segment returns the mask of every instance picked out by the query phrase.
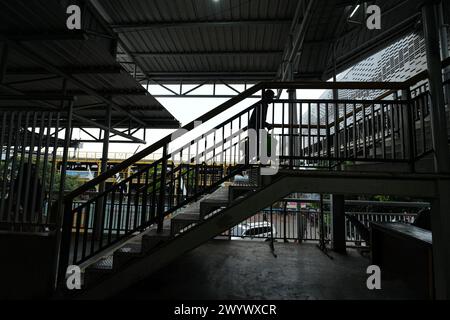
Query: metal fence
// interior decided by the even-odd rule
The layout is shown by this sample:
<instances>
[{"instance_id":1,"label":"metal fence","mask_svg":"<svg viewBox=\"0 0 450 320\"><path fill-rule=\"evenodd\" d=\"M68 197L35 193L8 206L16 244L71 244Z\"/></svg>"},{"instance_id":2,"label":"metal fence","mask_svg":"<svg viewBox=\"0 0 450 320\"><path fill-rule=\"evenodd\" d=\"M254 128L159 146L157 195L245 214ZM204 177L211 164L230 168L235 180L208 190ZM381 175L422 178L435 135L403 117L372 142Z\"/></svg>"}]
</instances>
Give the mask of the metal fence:
<instances>
[{"instance_id":1,"label":"metal fence","mask_svg":"<svg viewBox=\"0 0 450 320\"><path fill-rule=\"evenodd\" d=\"M251 228L268 227L272 226L274 240L297 243L307 241L316 242L320 241L321 217L319 209L310 208L295 210L285 210L281 208L273 208L272 210L266 209L261 211L222 234L218 238L226 238L234 240L247 240L262 241L271 239L270 231L250 234L242 232ZM132 205L128 215L121 215L126 209L127 203L111 205L108 201L105 205L107 210L115 214L105 216L102 224L105 231L104 236L112 240L116 237L125 233L139 223L139 216L143 209L140 204L138 207ZM373 222L393 222L412 223L417 215L416 210L411 208L410 212L396 212L392 213L380 212L360 212L349 209L346 213L354 216L367 227ZM84 241L91 242L90 236L94 229L94 221L88 218L95 213L95 206L90 206L76 214L75 221L86 226L81 233L87 235L79 237L77 247L81 248ZM360 247L368 244L362 239L357 228L346 218L346 236L347 246L353 246ZM324 210L323 215L323 221L324 239L329 243L332 239L332 218L329 210ZM74 207L80 206L81 202L75 202ZM81 256L81 251L77 254Z\"/></svg>"},{"instance_id":2,"label":"metal fence","mask_svg":"<svg viewBox=\"0 0 450 320\"><path fill-rule=\"evenodd\" d=\"M65 113L50 111L14 111L2 110L0 118L0 228L17 231L28 231L40 229L55 225L55 212L50 209L60 193L62 189L64 177L57 170L56 160L58 149L64 147L64 134L61 130L61 123Z\"/></svg>"},{"instance_id":3,"label":"metal fence","mask_svg":"<svg viewBox=\"0 0 450 320\"><path fill-rule=\"evenodd\" d=\"M231 229L223 233L220 237L225 237L234 240L240 239L245 240L269 240L273 237L275 240L288 242L319 241L321 237L321 229L324 233L324 240L328 242L332 240L332 218L331 213L327 207L329 203L328 200L324 205L324 211L322 216L319 209L312 208L308 208L297 210L286 210L283 208L276 208L263 210ZM376 202L353 201L356 203L347 206L346 215L353 215L368 228L371 222L390 222L413 223L418 211L426 205L426 203L380 202L378 206L386 208L403 208L409 208L408 212L372 212L354 211L361 208L357 204L371 203L375 205L374 210L377 207ZM345 228L347 246L367 246L366 242L360 235L356 227L346 218ZM247 234L243 231L255 228L260 228L267 227L267 231L253 232ZM323 230L321 227L321 219L323 219ZM318 201L310 201L306 200L304 201L313 203ZM272 234L269 232L272 228Z\"/></svg>"}]
</instances>

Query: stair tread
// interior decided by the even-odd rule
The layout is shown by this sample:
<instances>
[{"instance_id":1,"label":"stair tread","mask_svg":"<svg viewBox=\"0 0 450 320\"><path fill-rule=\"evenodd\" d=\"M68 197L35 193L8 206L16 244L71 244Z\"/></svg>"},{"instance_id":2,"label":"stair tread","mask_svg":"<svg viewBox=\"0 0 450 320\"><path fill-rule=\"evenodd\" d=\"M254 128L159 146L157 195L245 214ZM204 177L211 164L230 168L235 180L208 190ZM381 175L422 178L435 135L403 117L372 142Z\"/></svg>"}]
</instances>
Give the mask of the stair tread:
<instances>
[{"instance_id":1,"label":"stair tread","mask_svg":"<svg viewBox=\"0 0 450 320\"><path fill-rule=\"evenodd\" d=\"M218 204L224 203L228 203L228 197L226 198L218 198L208 199L201 201L201 204L215 204L220 203Z\"/></svg>"},{"instance_id":2,"label":"stair tread","mask_svg":"<svg viewBox=\"0 0 450 320\"><path fill-rule=\"evenodd\" d=\"M200 218L200 214L198 212L196 213L183 212L172 218L172 220L198 220Z\"/></svg>"},{"instance_id":3,"label":"stair tread","mask_svg":"<svg viewBox=\"0 0 450 320\"><path fill-rule=\"evenodd\" d=\"M119 253L134 254L138 254L142 253L142 246L141 242L137 243L130 243L120 248L115 252Z\"/></svg>"},{"instance_id":4,"label":"stair tread","mask_svg":"<svg viewBox=\"0 0 450 320\"><path fill-rule=\"evenodd\" d=\"M170 237L170 228L165 228L159 233L158 234L157 229L152 229L143 236L146 237Z\"/></svg>"},{"instance_id":5,"label":"stair tread","mask_svg":"<svg viewBox=\"0 0 450 320\"><path fill-rule=\"evenodd\" d=\"M107 256L102 258L87 268L86 271L100 271L98 270L105 271L111 271L113 268L113 256Z\"/></svg>"}]
</instances>

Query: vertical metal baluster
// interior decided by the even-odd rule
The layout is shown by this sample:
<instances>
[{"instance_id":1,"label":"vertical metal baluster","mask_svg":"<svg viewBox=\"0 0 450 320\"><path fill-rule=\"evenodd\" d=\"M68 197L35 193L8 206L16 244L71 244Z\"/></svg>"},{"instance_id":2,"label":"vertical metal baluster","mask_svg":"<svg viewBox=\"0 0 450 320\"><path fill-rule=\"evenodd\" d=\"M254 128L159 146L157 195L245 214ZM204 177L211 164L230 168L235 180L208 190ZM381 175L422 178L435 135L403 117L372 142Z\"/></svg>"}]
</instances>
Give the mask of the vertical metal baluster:
<instances>
[{"instance_id":1,"label":"vertical metal baluster","mask_svg":"<svg viewBox=\"0 0 450 320\"><path fill-rule=\"evenodd\" d=\"M111 193L110 205L109 212L109 217L108 236L108 242L106 243L110 244L112 240L112 235L115 212L115 197L116 189L113 189Z\"/></svg>"},{"instance_id":2,"label":"vertical metal baluster","mask_svg":"<svg viewBox=\"0 0 450 320\"><path fill-rule=\"evenodd\" d=\"M421 99L420 97L420 105L421 111L420 109L421 118L420 116L421 123L422 143L422 147L423 147L422 151L424 154L427 150L426 136L425 117L425 105L427 104L427 100L425 95L422 95Z\"/></svg>"},{"instance_id":3,"label":"vertical metal baluster","mask_svg":"<svg viewBox=\"0 0 450 320\"><path fill-rule=\"evenodd\" d=\"M99 198L102 198L101 214L102 214L101 219L101 225L99 229L100 231L98 236L99 238L99 249L101 249L103 245L103 240L105 233L105 224L107 223L106 218L107 218L106 214L107 208L108 195L109 194L105 193ZM111 219L111 217L108 218Z\"/></svg>"},{"instance_id":4,"label":"vertical metal baluster","mask_svg":"<svg viewBox=\"0 0 450 320\"><path fill-rule=\"evenodd\" d=\"M0 130L1 130L0 135L0 162L3 158L3 150L4 142L6 127L6 121L9 113L7 112L2 112L2 124ZM3 201L6 195L6 193L3 187L3 183L0 186L0 221L3 221L3 213L2 211ZM8 167L7 162L8 161L5 161L3 167L0 167L0 177L3 177L4 173L5 172L6 172ZM7 159L7 153L9 153L9 149L5 149L5 159Z\"/></svg>"},{"instance_id":5,"label":"vertical metal baluster","mask_svg":"<svg viewBox=\"0 0 450 320\"><path fill-rule=\"evenodd\" d=\"M139 202L140 198L141 182L141 173L137 173L136 192L135 190L134 201L134 208L133 225L133 229L136 229L138 225L138 221L140 221L139 216L139 207L140 209Z\"/></svg>"},{"instance_id":6,"label":"vertical metal baluster","mask_svg":"<svg viewBox=\"0 0 450 320\"><path fill-rule=\"evenodd\" d=\"M282 103L282 118L281 133L282 131L281 138L282 138L281 143L281 157L283 158L285 155L285 105L286 104ZM283 161L284 163L284 160Z\"/></svg>"},{"instance_id":7,"label":"vertical metal baluster","mask_svg":"<svg viewBox=\"0 0 450 320\"><path fill-rule=\"evenodd\" d=\"M43 153L44 157L42 168L42 187L38 195L37 194L39 205L40 203L38 214L40 218L40 223L44 223L44 219L43 215L46 214L45 222L48 222L47 218L49 215L48 210L49 212L49 203L44 207L46 193L47 179L47 169L49 156L50 140L51 131L53 118L53 112L49 112L48 115L46 128L45 145Z\"/></svg>"},{"instance_id":8,"label":"vertical metal baluster","mask_svg":"<svg viewBox=\"0 0 450 320\"><path fill-rule=\"evenodd\" d=\"M303 139L303 116L302 107L303 105L301 101L297 104L299 104L299 135L298 139L299 149L299 154L300 158L303 158L304 153L303 146L304 146ZM301 163L300 161L299 163Z\"/></svg>"},{"instance_id":9,"label":"vertical metal baluster","mask_svg":"<svg viewBox=\"0 0 450 320\"><path fill-rule=\"evenodd\" d=\"M357 104L353 103L353 108L352 112L353 118L353 155L356 160L357 158L357 152L359 145L358 146L357 131L357 124L356 109L356 105Z\"/></svg>"},{"instance_id":10,"label":"vertical metal baluster","mask_svg":"<svg viewBox=\"0 0 450 320\"><path fill-rule=\"evenodd\" d=\"M118 221L117 225L116 234L116 240L119 239L121 231L122 231L122 216L123 198L123 189L121 185L121 184L118 185L119 191L119 197L117 221Z\"/></svg>"},{"instance_id":11,"label":"vertical metal baluster","mask_svg":"<svg viewBox=\"0 0 450 320\"><path fill-rule=\"evenodd\" d=\"M316 145L317 153L317 157L320 158L321 156L321 130L320 111L320 104L318 103L316 103L317 107L316 109L317 113L317 134L317 147Z\"/></svg>"},{"instance_id":12,"label":"vertical metal baluster","mask_svg":"<svg viewBox=\"0 0 450 320\"><path fill-rule=\"evenodd\" d=\"M152 200L151 215L151 219L149 220L154 220L156 217L156 209L157 205L156 200L157 179L158 179L157 172L157 164L155 164L153 169L153 173L152 190Z\"/></svg>"},{"instance_id":13,"label":"vertical metal baluster","mask_svg":"<svg viewBox=\"0 0 450 320\"><path fill-rule=\"evenodd\" d=\"M311 103L308 103L308 157L311 158L311 148L312 150L311 145L312 147L311 137L312 133L311 132Z\"/></svg>"},{"instance_id":14,"label":"vertical metal baluster","mask_svg":"<svg viewBox=\"0 0 450 320\"><path fill-rule=\"evenodd\" d=\"M363 157L364 159L367 158L367 133L366 126L368 122L367 120L366 122L366 107L363 103L362 108L362 116L363 134Z\"/></svg>"},{"instance_id":15,"label":"vertical metal baluster","mask_svg":"<svg viewBox=\"0 0 450 320\"><path fill-rule=\"evenodd\" d=\"M85 215L84 224L83 223L84 229L82 244L82 254L81 258L82 260L86 257L87 243L88 236L89 232L90 214L90 203L86 203Z\"/></svg>"},{"instance_id":16,"label":"vertical metal baluster","mask_svg":"<svg viewBox=\"0 0 450 320\"><path fill-rule=\"evenodd\" d=\"M391 136L392 150L391 148L392 159L396 160L396 140L395 136L396 130L396 119L394 111L394 104L390 105L390 118L391 116L390 127ZM399 106L397 102L395 105L395 110L398 110Z\"/></svg>"},{"instance_id":17,"label":"vertical metal baluster","mask_svg":"<svg viewBox=\"0 0 450 320\"><path fill-rule=\"evenodd\" d=\"M331 138L330 134L329 115L329 105L327 101L325 104L325 116L326 134L326 157L329 158L331 157Z\"/></svg>"},{"instance_id":18,"label":"vertical metal baluster","mask_svg":"<svg viewBox=\"0 0 450 320\"><path fill-rule=\"evenodd\" d=\"M125 229L125 233L129 233L128 232L130 229L130 223L131 207L132 191L132 187L133 185L132 180L131 178L128 182L127 198L126 211Z\"/></svg>"},{"instance_id":19,"label":"vertical metal baluster","mask_svg":"<svg viewBox=\"0 0 450 320\"><path fill-rule=\"evenodd\" d=\"M53 192L55 176L56 168L56 162L58 145L59 143L58 138L60 129L59 127L60 123L60 119L61 113L57 111L56 116L56 123L55 127L54 140L52 154L52 161L50 174L49 191L49 198L47 207L48 207L47 221L47 225L53 218L57 218L52 216L51 208L53 204Z\"/></svg>"},{"instance_id":20,"label":"vertical metal baluster","mask_svg":"<svg viewBox=\"0 0 450 320\"><path fill-rule=\"evenodd\" d=\"M165 202L166 197L165 192L166 183L167 167L167 158L168 146L164 144L163 148L163 152L161 168L160 189L159 197L158 201L157 222L157 228L158 232L162 232L163 228L164 217L165 209ZM197 144L197 151L198 149L198 142Z\"/></svg>"},{"instance_id":21,"label":"vertical metal baluster","mask_svg":"<svg viewBox=\"0 0 450 320\"><path fill-rule=\"evenodd\" d=\"M343 149L344 154L344 158L348 159L348 148L349 150L348 143L349 141L347 131L347 103L343 103L344 108L343 113L343 143L344 151Z\"/></svg>"},{"instance_id":22,"label":"vertical metal baluster","mask_svg":"<svg viewBox=\"0 0 450 320\"><path fill-rule=\"evenodd\" d=\"M386 147L385 138L386 140L385 131L385 114L384 110L385 106L384 104L380 104L381 112L380 117L381 115L381 131L382 149L382 159L385 160L386 160Z\"/></svg>"},{"instance_id":23,"label":"vertical metal baluster","mask_svg":"<svg viewBox=\"0 0 450 320\"><path fill-rule=\"evenodd\" d=\"M24 176L25 182L24 205L23 222L32 224L34 221L35 212L35 208L32 206L32 202L30 198L30 186L32 183L31 179L32 177L32 173L34 173L34 176L37 176L37 170L33 170L32 164L33 160L33 155L35 147L35 141L37 118L37 112L33 112L32 121L32 125L30 135L31 135L30 140L27 165L27 174L25 178ZM28 128L24 129L28 131Z\"/></svg>"},{"instance_id":24,"label":"vertical metal baluster","mask_svg":"<svg viewBox=\"0 0 450 320\"><path fill-rule=\"evenodd\" d=\"M339 111L338 104L337 100L334 100L334 133L335 137L334 146L334 150L335 158L336 160L340 158L339 131Z\"/></svg>"},{"instance_id":25,"label":"vertical metal baluster","mask_svg":"<svg viewBox=\"0 0 450 320\"><path fill-rule=\"evenodd\" d=\"M31 201L32 215L31 222L33 223L42 224L42 218L40 214L42 203L36 203L37 197L37 191L38 183L40 182L39 177L39 169L41 161L41 154L42 144L44 129L45 120L48 113L42 111L41 115L39 129L37 150L36 153L36 158L33 182L31 184L32 188L31 195ZM41 180L41 189L43 184ZM34 210L37 209L37 211Z\"/></svg>"},{"instance_id":26,"label":"vertical metal baluster","mask_svg":"<svg viewBox=\"0 0 450 320\"><path fill-rule=\"evenodd\" d=\"M14 143L13 155L12 160L10 177L9 192L10 195L9 198L7 210L8 216L8 222L11 222L11 218L12 218L12 222L16 222L16 217L13 211L12 204L13 204L13 200L15 196L15 191L14 186L16 179L14 172L15 173L17 158L18 148L18 144L20 144L20 128L22 121L22 114L20 111L18 117L17 121L16 134L12 135L15 137L13 144ZM11 215L14 214L13 216Z\"/></svg>"},{"instance_id":27,"label":"vertical metal baluster","mask_svg":"<svg viewBox=\"0 0 450 320\"><path fill-rule=\"evenodd\" d=\"M5 155L5 165L4 170L2 174L2 196L0 199L1 203L0 204L0 217L2 221L9 221L9 214L7 213L11 212L7 209L6 212L8 215L5 219L5 208L6 204L7 203L5 203L7 191L8 162L9 162L11 151L13 133L14 123L14 119L15 113L11 111L10 117L7 144Z\"/></svg>"},{"instance_id":28,"label":"vertical metal baluster","mask_svg":"<svg viewBox=\"0 0 450 320\"><path fill-rule=\"evenodd\" d=\"M28 125L29 125L30 112L26 112L25 117L25 121L24 126L21 126L20 129L23 130L22 138L22 142L20 156L20 161L19 166L17 171L16 182L18 182L18 187L17 189L15 211L14 209L15 217L14 222L23 224L25 221L26 210L25 203L26 199L24 199L24 206L22 209L23 214L20 218L20 209L22 194L22 186L26 183L25 170L25 158L27 142ZM14 187L12 190L14 191Z\"/></svg>"},{"instance_id":29,"label":"vertical metal baluster","mask_svg":"<svg viewBox=\"0 0 450 320\"><path fill-rule=\"evenodd\" d=\"M76 228L75 229L74 247L73 252L73 258L72 263L75 265L79 264L78 263L78 253L79 241L81 224L82 208L84 207L78 207L77 211L76 212L76 221L75 226L71 226Z\"/></svg>"},{"instance_id":30,"label":"vertical metal baluster","mask_svg":"<svg viewBox=\"0 0 450 320\"><path fill-rule=\"evenodd\" d=\"M372 140L373 158L374 159L376 159L377 155L376 150L376 140L375 121L375 117L374 104L371 104L371 116L372 132L371 130Z\"/></svg>"},{"instance_id":31,"label":"vertical metal baluster","mask_svg":"<svg viewBox=\"0 0 450 320\"><path fill-rule=\"evenodd\" d=\"M91 238L90 250L90 254L93 254L95 251L95 245L98 237L97 234L99 230L98 225L98 219L95 218L97 211L96 209L98 206L97 202L100 201L100 198L94 198L96 199L92 201L93 207L92 219L93 223Z\"/></svg>"}]
</instances>

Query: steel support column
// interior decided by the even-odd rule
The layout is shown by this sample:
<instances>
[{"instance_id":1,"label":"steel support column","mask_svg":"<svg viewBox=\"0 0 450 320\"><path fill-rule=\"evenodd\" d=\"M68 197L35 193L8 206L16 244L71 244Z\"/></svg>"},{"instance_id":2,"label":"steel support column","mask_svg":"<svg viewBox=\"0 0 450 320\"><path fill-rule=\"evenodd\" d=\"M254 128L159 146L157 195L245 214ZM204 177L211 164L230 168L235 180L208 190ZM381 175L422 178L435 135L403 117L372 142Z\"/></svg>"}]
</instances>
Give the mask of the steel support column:
<instances>
[{"instance_id":1,"label":"steel support column","mask_svg":"<svg viewBox=\"0 0 450 320\"><path fill-rule=\"evenodd\" d=\"M332 247L334 251L341 253L346 253L346 245L345 222L345 199L344 195L340 195L333 194L331 197L331 203L332 225Z\"/></svg>"},{"instance_id":2,"label":"steel support column","mask_svg":"<svg viewBox=\"0 0 450 320\"><path fill-rule=\"evenodd\" d=\"M439 173L450 173L450 167L445 107L439 40L439 27L438 6L435 1L427 1L422 8L423 23L426 48L429 77L430 90L432 103L430 114L431 118L432 138L435 158L435 170ZM449 217L450 205L449 199L450 187L448 181L444 182L439 181L437 184L438 198L432 204L433 209L432 216L433 248L433 262L436 297L438 299L450 299L450 221Z\"/></svg>"},{"instance_id":3,"label":"steel support column","mask_svg":"<svg viewBox=\"0 0 450 320\"><path fill-rule=\"evenodd\" d=\"M443 5L441 0L438 11L439 17L440 35L441 51L441 55L442 61L450 57L448 45L449 41L448 36L447 26L445 23L444 14L444 10ZM446 85L444 89L445 91L445 96L447 100L447 112L450 112L450 85ZM450 67L446 67L444 70L444 81L450 80Z\"/></svg>"},{"instance_id":4,"label":"steel support column","mask_svg":"<svg viewBox=\"0 0 450 320\"><path fill-rule=\"evenodd\" d=\"M446 122L445 105L442 76L441 59L440 55L439 36L439 30L437 10L438 8L432 1L428 1L422 8L424 30L429 76L430 89L432 105L430 110L433 147L435 154L435 168L438 173L450 173L450 156L448 148L447 126Z\"/></svg>"}]
</instances>

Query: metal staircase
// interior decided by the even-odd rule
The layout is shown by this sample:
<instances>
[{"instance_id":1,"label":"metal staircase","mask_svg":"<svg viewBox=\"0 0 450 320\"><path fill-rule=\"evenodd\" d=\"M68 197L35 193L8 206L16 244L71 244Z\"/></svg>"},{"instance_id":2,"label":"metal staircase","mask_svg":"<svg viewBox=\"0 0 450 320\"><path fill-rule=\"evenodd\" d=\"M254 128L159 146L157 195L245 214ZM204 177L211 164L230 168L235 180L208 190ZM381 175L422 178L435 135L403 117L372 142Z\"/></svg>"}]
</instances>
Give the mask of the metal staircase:
<instances>
[{"instance_id":1,"label":"metal staircase","mask_svg":"<svg viewBox=\"0 0 450 320\"><path fill-rule=\"evenodd\" d=\"M269 82L256 85L185 126L181 134L168 136L87 183L65 197L59 261L59 275L60 293L80 298L108 297L145 277L190 250L230 228L286 195L293 188L285 183L286 173L319 168L333 171L337 164L349 161L367 163L412 163L420 154L417 148L417 130L426 130L426 113L418 111L418 119L413 118L414 107L424 98L394 99L394 92L409 90L416 83L299 83ZM316 100L276 98L272 90L305 89L322 89L383 90L382 98L374 100ZM126 179L109 186L105 182L114 175L153 153L163 154L160 159L139 169ZM78 265L85 271L82 291L66 292L65 277L68 265ZM335 118L331 122L329 116L312 118L313 109L320 115L320 108L334 111ZM254 94L260 91L262 99L248 106ZM237 182L236 176L247 175L248 181ZM428 153L425 143L422 152Z\"/></svg>"}]
</instances>

